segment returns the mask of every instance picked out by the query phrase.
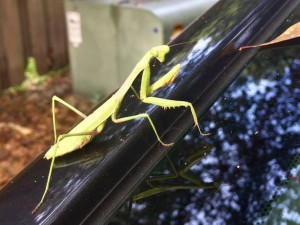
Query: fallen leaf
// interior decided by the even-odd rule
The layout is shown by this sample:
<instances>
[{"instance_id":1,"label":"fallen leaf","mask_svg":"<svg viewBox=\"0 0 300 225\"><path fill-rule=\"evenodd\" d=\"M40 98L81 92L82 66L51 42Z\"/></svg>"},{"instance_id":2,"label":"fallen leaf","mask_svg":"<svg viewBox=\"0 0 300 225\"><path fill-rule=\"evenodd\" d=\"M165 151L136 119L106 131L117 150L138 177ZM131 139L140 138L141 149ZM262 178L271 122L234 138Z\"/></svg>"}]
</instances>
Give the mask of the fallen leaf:
<instances>
[{"instance_id":1,"label":"fallen leaf","mask_svg":"<svg viewBox=\"0 0 300 225\"><path fill-rule=\"evenodd\" d=\"M15 130L19 132L24 135L28 135L32 133L32 130L30 129L19 125L11 122L6 123L4 122L0 122L0 128L5 127L10 127L10 128Z\"/></svg>"},{"instance_id":2,"label":"fallen leaf","mask_svg":"<svg viewBox=\"0 0 300 225\"><path fill-rule=\"evenodd\" d=\"M239 48L240 51L246 49L259 47L266 46L272 46L276 47L276 44L280 43L300 37L300 22L298 22L290 27L283 33L271 41L256 45L248 46L243 46Z\"/></svg>"}]
</instances>

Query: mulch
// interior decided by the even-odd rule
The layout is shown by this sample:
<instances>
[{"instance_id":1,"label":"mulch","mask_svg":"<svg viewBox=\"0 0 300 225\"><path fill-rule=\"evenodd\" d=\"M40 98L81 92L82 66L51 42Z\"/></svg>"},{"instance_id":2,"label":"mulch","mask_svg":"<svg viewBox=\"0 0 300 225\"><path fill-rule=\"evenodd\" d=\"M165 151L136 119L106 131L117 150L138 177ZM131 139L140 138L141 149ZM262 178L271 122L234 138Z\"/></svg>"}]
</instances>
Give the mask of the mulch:
<instances>
[{"instance_id":1,"label":"mulch","mask_svg":"<svg viewBox=\"0 0 300 225\"><path fill-rule=\"evenodd\" d=\"M63 99L84 113L89 112L91 105L89 101L72 93L70 76L67 74L53 76L40 84L33 84L25 91L0 95L0 189L40 154L49 148L53 143L53 131L51 106L52 96L56 95ZM67 132L80 118L79 116L64 106L59 103L56 106L57 129L59 134Z\"/></svg>"}]
</instances>

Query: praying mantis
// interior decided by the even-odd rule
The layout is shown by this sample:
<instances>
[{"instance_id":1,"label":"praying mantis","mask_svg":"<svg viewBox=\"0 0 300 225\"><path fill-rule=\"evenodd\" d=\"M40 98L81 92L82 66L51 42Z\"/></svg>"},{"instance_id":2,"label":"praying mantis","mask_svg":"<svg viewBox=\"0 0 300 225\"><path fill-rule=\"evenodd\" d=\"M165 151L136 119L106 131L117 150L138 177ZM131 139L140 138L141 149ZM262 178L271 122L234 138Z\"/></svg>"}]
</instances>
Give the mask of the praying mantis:
<instances>
[{"instance_id":1,"label":"praying mantis","mask_svg":"<svg viewBox=\"0 0 300 225\"><path fill-rule=\"evenodd\" d=\"M157 139L162 145L167 147L173 145L173 143L164 143L161 139L149 115L145 113L119 118L117 116L119 110L123 99L135 80L142 71L142 77L141 81L139 98L142 102L159 106L164 108L177 107L189 107L191 111L195 125L198 129L201 135L209 135L206 133L202 133L199 126L196 113L194 107L190 102L165 99L151 96L154 91L172 83L177 76L181 67L180 64L175 65L169 72L151 85L150 84L150 77L151 73L150 68L150 61L155 58L162 63L165 61L165 57L170 51L170 47L167 45L162 45L151 48L136 65L128 77L119 89L104 103L90 114L86 115L58 97L53 95L52 102L52 115L54 135L54 144L46 153L44 157L51 160L52 158L44 192L38 205L33 209L32 213L36 212L42 204L49 188L50 182L55 160L55 158L72 152L81 148L85 145L97 134L101 133L105 126L106 121L110 116L114 123L121 123L131 120L144 118L148 120L155 134ZM83 118L84 119L71 129L68 133L57 136L55 113L55 103L58 102L63 104Z\"/></svg>"}]
</instances>

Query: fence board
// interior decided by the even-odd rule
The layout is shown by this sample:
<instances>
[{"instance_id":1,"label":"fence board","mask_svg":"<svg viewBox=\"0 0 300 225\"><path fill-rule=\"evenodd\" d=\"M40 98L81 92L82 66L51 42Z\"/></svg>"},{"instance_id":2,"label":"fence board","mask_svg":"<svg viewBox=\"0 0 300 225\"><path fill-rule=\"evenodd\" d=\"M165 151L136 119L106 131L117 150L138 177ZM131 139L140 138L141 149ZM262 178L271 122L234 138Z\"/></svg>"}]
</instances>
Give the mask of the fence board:
<instances>
[{"instance_id":1,"label":"fence board","mask_svg":"<svg viewBox=\"0 0 300 225\"><path fill-rule=\"evenodd\" d=\"M30 42L30 35L28 31L29 22L28 19L28 10L26 10L27 6L27 2L26 0L24 1L19 1L19 8L20 18L22 18L20 21L20 28L22 33L23 41L23 59L25 63L26 61L26 57L32 55L31 51Z\"/></svg>"},{"instance_id":2,"label":"fence board","mask_svg":"<svg viewBox=\"0 0 300 225\"><path fill-rule=\"evenodd\" d=\"M45 73L53 69L61 68L67 66L68 62L68 57L64 7L64 0L0 0L0 90L21 83L24 79L24 71L27 59L30 55L36 58L39 73Z\"/></svg>"},{"instance_id":3,"label":"fence board","mask_svg":"<svg viewBox=\"0 0 300 225\"><path fill-rule=\"evenodd\" d=\"M38 71L41 73L46 73L50 67L51 62L48 54L49 50L47 28L47 21L45 13L45 1L37 0L27 0L27 9L29 13L28 16L28 28L30 36L30 42L31 52L32 56L36 59Z\"/></svg>"},{"instance_id":4,"label":"fence board","mask_svg":"<svg viewBox=\"0 0 300 225\"><path fill-rule=\"evenodd\" d=\"M4 42L2 33L2 29L1 29L0 30L0 89L1 91L1 87L5 88L9 87L9 82L7 74L6 58L5 55ZM0 23L0 29L1 27L1 25ZM1 8L1 4L0 6Z\"/></svg>"},{"instance_id":5,"label":"fence board","mask_svg":"<svg viewBox=\"0 0 300 225\"><path fill-rule=\"evenodd\" d=\"M66 32L65 17L64 2L60 0L46 0L45 2L48 9L48 16L47 14L48 22L48 30L50 42L50 53L54 68L55 67L60 67L67 64L68 62L67 53L66 55L67 49ZM48 6L52 5L52 7Z\"/></svg>"},{"instance_id":6,"label":"fence board","mask_svg":"<svg viewBox=\"0 0 300 225\"><path fill-rule=\"evenodd\" d=\"M23 58L22 37L20 29L19 9L18 8L17 0L2 0L0 3L0 20L2 32L4 51L4 53L6 56L7 74L3 76L8 76L9 78L10 85L14 85L20 83L24 79L23 73L24 63Z\"/></svg>"}]
</instances>

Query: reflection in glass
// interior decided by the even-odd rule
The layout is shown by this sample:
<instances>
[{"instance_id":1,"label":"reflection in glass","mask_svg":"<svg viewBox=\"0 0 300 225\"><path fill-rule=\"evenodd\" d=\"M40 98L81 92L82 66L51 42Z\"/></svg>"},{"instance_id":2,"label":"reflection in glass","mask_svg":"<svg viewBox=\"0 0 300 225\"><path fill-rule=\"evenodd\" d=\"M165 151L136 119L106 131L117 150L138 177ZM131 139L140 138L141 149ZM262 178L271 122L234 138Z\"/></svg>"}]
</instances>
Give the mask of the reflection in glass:
<instances>
[{"instance_id":1,"label":"reflection in glass","mask_svg":"<svg viewBox=\"0 0 300 225\"><path fill-rule=\"evenodd\" d=\"M150 183L151 189L160 188L156 193L140 199L133 204L130 213L126 207L112 220L122 217L122 221L131 224L263 224L278 224L283 221L298 224L300 220L300 207L298 201L300 194L299 188L300 172L299 160L300 146L299 138L300 124L300 61L296 57L300 54L291 54L296 53L295 49L280 51L277 50L264 52L257 57L228 89L211 108L205 118L201 120L201 127L208 127L214 133L207 137L200 137L196 129L192 129L170 154L170 161L166 157L154 171L152 176L162 171L165 179L173 173L172 164L177 172L190 171L201 183L220 184L219 188L203 188L199 184L196 189L186 177L179 175L170 179L154 180ZM186 159L206 149L205 157L200 157L192 163L184 165ZM149 190L149 177L147 182L136 193L142 193ZM180 188L184 185L191 185L191 189ZM281 68L275 68L281 64Z\"/></svg>"},{"instance_id":2,"label":"reflection in glass","mask_svg":"<svg viewBox=\"0 0 300 225\"><path fill-rule=\"evenodd\" d=\"M157 175L153 175L146 181L147 185L147 189L137 194L133 197L133 201L137 201L160 193L162 192L176 190L210 188L218 189L219 185L217 182L204 182L198 175L190 169L202 160L201 159L206 156L209 151L210 153L211 147L194 151L193 153L184 159L179 160L179 165L175 166L170 157L166 153L166 157L167 165L169 164L169 169L161 171L164 173Z\"/></svg>"}]
</instances>

